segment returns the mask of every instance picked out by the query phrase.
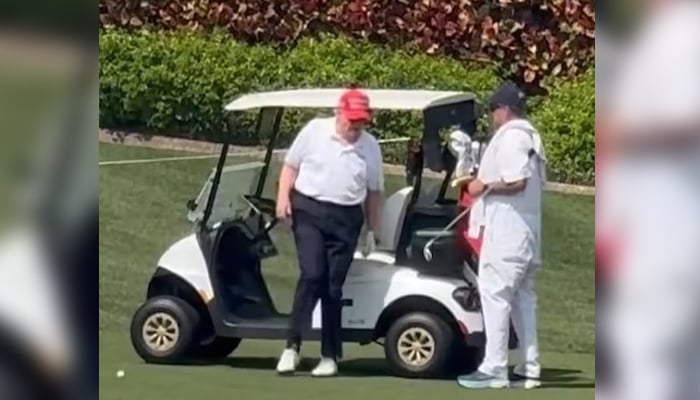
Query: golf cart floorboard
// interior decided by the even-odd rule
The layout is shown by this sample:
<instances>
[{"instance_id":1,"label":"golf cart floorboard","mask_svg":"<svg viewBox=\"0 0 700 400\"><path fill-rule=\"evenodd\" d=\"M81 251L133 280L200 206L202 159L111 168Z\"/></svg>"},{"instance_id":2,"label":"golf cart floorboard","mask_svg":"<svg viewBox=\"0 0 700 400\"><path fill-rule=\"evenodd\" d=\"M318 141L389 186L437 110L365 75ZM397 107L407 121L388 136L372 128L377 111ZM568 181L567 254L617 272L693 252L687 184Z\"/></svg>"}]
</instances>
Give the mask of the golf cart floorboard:
<instances>
[{"instance_id":1,"label":"golf cart floorboard","mask_svg":"<svg viewBox=\"0 0 700 400\"><path fill-rule=\"evenodd\" d=\"M275 330L281 329L282 330L286 330L289 322L289 315L283 314L276 314L268 317L252 318L242 318L236 315L228 314L226 320L226 325L238 328L239 329L244 329L253 328L266 330L270 329Z\"/></svg>"},{"instance_id":2,"label":"golf cart floorboard","mask_svg":"<svg viewBox=\"0 0 700 400\"><path fill-rule=\"evenodd\" d=\"M255 339L282 340L287 338L290 316L285 314L278 314L270 317L245 319L231 315L227 316L223 329L222 336ZM343 329L342 336L344 342L369 343L372 341L374 332L370 329ZM303 339L306 340L316 341L321 339L321 329L310 329L303 332Z\"/></svg>"}]
</instances>

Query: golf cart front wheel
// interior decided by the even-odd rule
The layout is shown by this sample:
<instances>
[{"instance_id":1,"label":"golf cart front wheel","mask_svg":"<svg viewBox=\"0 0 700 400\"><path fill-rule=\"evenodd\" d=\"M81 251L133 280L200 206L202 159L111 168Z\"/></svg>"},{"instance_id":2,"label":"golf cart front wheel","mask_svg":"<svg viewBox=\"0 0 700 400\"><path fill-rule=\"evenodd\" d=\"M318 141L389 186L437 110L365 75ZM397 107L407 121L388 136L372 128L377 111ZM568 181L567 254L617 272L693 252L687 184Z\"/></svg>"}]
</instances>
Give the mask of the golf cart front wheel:
<instances>
[{"instance_id":1,"label":"golf cart front wheel","mask_svg":"<svg viewBox=\"0 0 700 400\"><path fill-rule=\"evenodd\" d=\"M402 377L415 378L425 378L442 376L449 369L452 349L455 339L455 334L446 322L437 315L418 312L405 315L394 322L389 329L386 336L384 346L386 358L395 374Z\"/></svg>"},{"instance_id":2,"label":"golf cart front wheel","mask_svg":"<svg viewBox=\"0 0 700 400\"><path fill-rule=\"evenodd\" d=\"M130 331L132 344L138 355L146 362L158 364L173 364L183 361L193 344L195 328L198 323L198 316L193 307L180 298L169 296L159 296L148 300L138 308L133 318Z\"/></svg>"}]
</instances>

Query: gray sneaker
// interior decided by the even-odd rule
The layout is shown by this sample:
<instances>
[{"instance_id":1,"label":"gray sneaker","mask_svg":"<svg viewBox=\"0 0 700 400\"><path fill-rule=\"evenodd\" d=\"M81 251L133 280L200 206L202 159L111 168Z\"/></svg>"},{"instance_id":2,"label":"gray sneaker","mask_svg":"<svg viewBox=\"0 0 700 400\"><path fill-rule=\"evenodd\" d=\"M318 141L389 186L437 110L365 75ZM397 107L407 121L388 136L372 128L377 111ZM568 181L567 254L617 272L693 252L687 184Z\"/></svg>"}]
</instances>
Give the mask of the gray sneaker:
<instances>
[{"instance_id":1,"label":"gray sneaker","mask_svg":"<svg viewBox=\"0 0 700 400\"><path fill-rule=\"evenodd\" d=\"M489 388L494 389L509 388L509 380L496 377L480 372L482 371L477 371L471 374L459 376L457 379L458 384L463 387L470 389L485 389Z\"/></svg>"}]
</instances>

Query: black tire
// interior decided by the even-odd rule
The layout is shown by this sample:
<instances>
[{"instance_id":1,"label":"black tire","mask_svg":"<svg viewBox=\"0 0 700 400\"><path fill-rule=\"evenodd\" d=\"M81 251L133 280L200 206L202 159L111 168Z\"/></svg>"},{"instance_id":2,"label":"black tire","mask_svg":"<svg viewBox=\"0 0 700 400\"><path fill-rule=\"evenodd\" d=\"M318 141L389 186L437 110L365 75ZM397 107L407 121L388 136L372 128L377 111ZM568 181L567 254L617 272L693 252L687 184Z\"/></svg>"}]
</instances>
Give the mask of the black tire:
<instances>
[{"instance_id":1,"label":"black tire","mask_svg":"<svg viewBox=\"0 0 700 400\"><path fill-rule=\"evenodd\" d=\"M195 331L199 321L199 317L195 309L182 299L171 296L158 296L148 300L138 308L133 317L130 330L132 345L139 356L148 363L161 364L176 364L184 361L193 344ZM157 321L162 321L169 331L169 336L175 341L166 349L159 351L150 346L143 334L144 325L152 318ZM176 323L177 335L173 334L170 326ZM162 314L159 320L157 314Z\"/></svg>"},{"instance_id":2,"label":"black tire","mask_svg":"<svg viewBox=\"0 0 700 400\"><path fill-rule=\"evenodd\" d=\"M451 368L453 356L454 345L456 337L455 333L445 321L437 315L419 312L404 315L393 322L386 335L384 345L385 355L393 372L398 376L410 378L432 378L444 376ZM421 354L428 354L428 359L417 365L405 361L406 357L401 355L398 347L400 341L416 332L427 336L433 343L433 352L425 352Z\"/></svg>"},{"instance_id":3,"label":"black tire","mask_svg":"<svg viewBox=\"0 0 700 400\"><path fill-rule=\"evenodd\" d=\"M214 339L207 342L203 342L192 346L190 353L191 357L201 360L216 360L225 358L233 352L239 345L242 339L238 338L216 337Z\"/></svg>"}]
</instances>

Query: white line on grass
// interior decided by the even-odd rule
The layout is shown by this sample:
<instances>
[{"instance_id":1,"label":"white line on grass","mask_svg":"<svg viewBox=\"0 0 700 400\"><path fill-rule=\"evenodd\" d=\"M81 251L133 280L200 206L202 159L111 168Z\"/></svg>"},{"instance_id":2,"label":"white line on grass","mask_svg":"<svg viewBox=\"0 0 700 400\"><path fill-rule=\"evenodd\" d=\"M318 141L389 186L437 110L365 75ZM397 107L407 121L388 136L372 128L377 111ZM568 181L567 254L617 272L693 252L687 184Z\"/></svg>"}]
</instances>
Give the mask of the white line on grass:
<instances>
[{"instance_id":1,"label":"white line on grass","mask_svg":"<svg viewBox=\"0 0 700 400\"><path fill-rule=\"evenodd\" d=\"M211 159L220 157L220 154L214 154L210 155L187 156L177 157L171 157L147 159L139 159L119 160L103 161L99 162L99 166L122 165L139 164L165 162L182 161L207 159ZM260 151L242 152L235 152L227 154L230 156L247 157L265 154L266 150L258 150ZM411 139L407 137L402 137L400 138L386 139L378 140L378 144L383 144L399 142L406 142ZM279 149L273 150L273 154L284 153L289 149Z\"/></svg>"}]
</instances>

